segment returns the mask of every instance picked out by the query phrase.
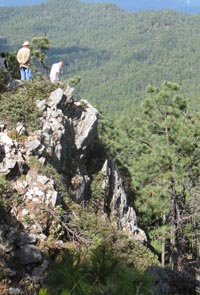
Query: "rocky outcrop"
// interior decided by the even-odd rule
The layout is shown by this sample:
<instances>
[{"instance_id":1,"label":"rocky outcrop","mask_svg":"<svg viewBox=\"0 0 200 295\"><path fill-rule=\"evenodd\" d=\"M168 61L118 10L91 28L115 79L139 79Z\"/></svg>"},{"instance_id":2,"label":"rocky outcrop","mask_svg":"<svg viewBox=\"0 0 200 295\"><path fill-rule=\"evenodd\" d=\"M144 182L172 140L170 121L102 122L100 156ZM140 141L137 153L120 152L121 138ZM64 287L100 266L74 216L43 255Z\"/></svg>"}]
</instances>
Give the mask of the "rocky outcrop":
<instances>
[{"instance_id":1,"label":"rocky outcrop","mask_svg":"<svg viewBox=\"0 0 200 295\"><path fill-rule=\"evenodd\" d=\"M106 160L104 164L102 169L102 173L104 176L102 182L102 186L105 192L105 201L106 207L109 207L110 211L110 217L113 223L116 222L116 226L121 229L130 237L132 237L139 241L143 243L147 242L147 238L145 232L139 228L138 229L137 223L137 219L136 214L133 207L129 206L127 200L126 192L125 192L122 179L115 168L114 164Z\"/></svg>"},{"instance_id":2,"label":"rocky outcrop","mask_svg":"<svg viewBox=\"0 0 200 295\"><path fill-rule=\"evenodd\" d=\"M103 175L101 185L104 192L104 197L102 209L102 214L107 215L115 226L123 230L127 235L135 238L142 242L146 242L146 235L137 226L137 218L134 210L128 203L122 180L112 162L108 161L105 154L101 157L101 152L97 150L94 157L93 150L98 140L97 132L98 116L98 111L85 100L73 102L73 89L69 87L64 91L60 88L51 93L50 98L36 102L40 115L38 131L33 133L27 133L23 125L19 122L16 127L17 136L13 139L11 133L4 125L0 125L0 173L10 179L14 190L17 194L17 200L11 209L10 224L0 223L0 279L14 278L19 281L23 277L28 277L29 283L33 282L36 287L41 285L42 279L45 271L48 266L48 262L45 257L44 251L52 232L58 238L54 240L54 247L64 248L70 232L66 224L61 224L57 213L66 210L62 206L62 199L56 187L53 175L48 176L41 173L36 165L31 164L31 160L36 159L41 166L50 165L63 176L64 185L72 200L80 204L86 202L90 197L90 185L92 177L88 167L92 163L98 173ZM20 294L20 290L7 288L8 294ZM17 260L18 269L13 268L11 262L13 258ZM98 162L98 165L93 164Z\"/></svg>"},{"instance_id":3,"label":"rocky outcrop","mask_svg":"<svg viewBox=\"0 0 200 295\"><path fill-rule=\"evenodd\" d=\"M41 126L40 130L38 133L38 137L40 141L43 146L43 152L39 157L43 162L43 163L47 162L54 166L59 172L66 172L68 166L70 161L72 151L74 134L72 123L70 118L66 117L63 111L67 105L69 99L62 89L59 88L53 92L52 92L48 100L38 101L38 107L41 114L40 120Z\"/></svg>"}]
</instances>

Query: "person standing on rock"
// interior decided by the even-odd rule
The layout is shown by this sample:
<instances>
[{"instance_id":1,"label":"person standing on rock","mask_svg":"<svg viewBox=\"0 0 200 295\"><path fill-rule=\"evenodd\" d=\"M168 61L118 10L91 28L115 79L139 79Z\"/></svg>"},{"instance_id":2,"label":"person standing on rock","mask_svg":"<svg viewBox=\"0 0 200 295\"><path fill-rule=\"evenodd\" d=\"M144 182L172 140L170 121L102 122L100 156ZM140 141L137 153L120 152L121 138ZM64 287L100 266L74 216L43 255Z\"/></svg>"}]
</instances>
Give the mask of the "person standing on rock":
<instances>
[{"instance_id":1,"label":"person standing on rock","mask_svg":"<svg viewBox=\"0 0 200 295\"><path fill-rule=\"evenodd\" d=\"M21 45L23 46L19 49L16 57L19 64L20 70L21 80L31 80L32 78L32 74L31 70L30 65L31 56L30 45L28 41L26 41Z\"/></svg>"},{"instance_id":2,"label":"person standing on rock","mask_svg":"<svg viewBox=\"0 0 200 295\"><path fill-rule=\"evenodd\" d=\"M51 66L50 75L49 75L51 82L58 82L59 80L59 76L61 68L64 66L64 62L63 61L59 61L61 62L55 63Z\"/></svg>"}]
</instances>

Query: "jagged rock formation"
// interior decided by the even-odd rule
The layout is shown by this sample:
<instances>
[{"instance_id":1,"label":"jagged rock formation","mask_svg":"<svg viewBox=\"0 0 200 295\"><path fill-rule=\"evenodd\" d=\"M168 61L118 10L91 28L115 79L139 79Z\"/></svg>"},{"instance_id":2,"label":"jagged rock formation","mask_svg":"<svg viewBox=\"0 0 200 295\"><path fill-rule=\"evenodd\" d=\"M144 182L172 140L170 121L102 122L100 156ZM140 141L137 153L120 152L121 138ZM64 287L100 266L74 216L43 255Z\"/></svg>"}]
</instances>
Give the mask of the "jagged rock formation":
<instances>
[{"instance_id":1,"label":"jagged rock formation","mask_svg":"<svg viewBox=\"0 0 200 295\"><path fill-rule=\"evenodd\" d=\"M41 286L44 273L48 266L48 262L43 254L45 247L52 232L57 233L57 240L54 240L54 247L65 248L67 237L70 233L70 229L65 225L60 224L56 212L60 209L65 210L62 206L62 201L56 188L54 178L40 173L36 166L29 164L34 157L43 165L48 164L55 168L63 176L65 187L72 200L79 204L89 201L91 177L89 166L102 175L101 184L104 194L103 202L100 209L102 215L107 215L115 226L125 231L127 235L139 240L143 243L147 240L145 233L137 227L137 219L134 209L128 205L122 181L113 164L100 151L92 152L98 140L97 128L98 120L98 112L87 101L81 100L77 102L73 102L73 89L68 86L65 91L59 88L52 93L48 99L36 102L40 115L38 131L33 133L27 133L23 125L19 122L16 127L17 136L14 140L9 130L2 124L0 128L0 173L11 179L13 188L19 199L13 205L9 222L1 222L0 227L0 280L4 280L5 284L0 285L5 294L21 294L21 289L5 282L21 281L23 277L27 280L22 288L28 283L33 282L36 290ZM17 262L17 266L12 263L13 259Z\"/></svg>"}]
</instances>

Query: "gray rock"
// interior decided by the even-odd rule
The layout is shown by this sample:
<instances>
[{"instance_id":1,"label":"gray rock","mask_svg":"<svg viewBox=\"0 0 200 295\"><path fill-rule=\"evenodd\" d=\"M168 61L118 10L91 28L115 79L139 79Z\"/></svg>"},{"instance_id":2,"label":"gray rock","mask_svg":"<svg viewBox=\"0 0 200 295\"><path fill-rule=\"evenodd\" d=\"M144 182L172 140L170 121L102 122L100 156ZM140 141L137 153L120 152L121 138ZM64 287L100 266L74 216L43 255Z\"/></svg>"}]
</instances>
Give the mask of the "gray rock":
<instances>
[{"instance_id":1,"label":"gray rock","mask_svg":"<svg viewBox=\"0 0 200 295\"><path fill-rule=\"evenodd\" d=\"M76 175L76 176L72 178L71 182L72 186L71 196L74 201L78 203L82 203L84 201L85 193L86 192L89 185L89 180L90 180L89 176L85 175Z\"/></svg>"},{"instance_id":2,"label":"gray rock","mask_svg":"<svg viewBox=\"0 0 200 295\"><path fill-rule=\"evenodd\" d=\"M23 232L19 233L19 234L15 236L14 241L14 242L16 246L20 246L28 244L32 244L36 243L37 240L35 235L26 233L24 232Z\"/></svg>"},{"instance_id":3,"label":"gray rock","mask_svg":"<svg viewBox=\"0 0 200 295\"><path fill-rule=\"evenodd\" d=\"M75 143L77 150L81 150L85 155L87 149L91 147L91 144L94 143L94 139L97 135L98 111L95 108L86 101L82 100L75 103L75 106L82 108L82 104L84 107L82 111L81 117L75 120L74 128L75 132Z\"/></svg>"},{"instance_id":4,"label":"gray rock","mask_svg":"<svg viewBox=\"0 0 200 295\"><path fill-rule=\"evenodd\" d=\"M26 130L23 124L24 123L18 122L16 126L16 129L18 136L24 135L26 132Z\"/></svg>"},{"instance_id":5,"label":"gray rock","mask_svg":"<svg viewBox=\"0 0 200 295\"><path fill-rule=\"evenodd\" d=\"M60 88L57 89L51 93L51 94L48 100L47 101L47 106L50 107L54 106L56 107L64 101L62 100L66 100L66 97L64 95L64 91Z\"/></svg>"},{"instance_id":6,"label":"gray rock","mask_svg":"<svg viewBox=\"0 0 200 295\"><path fill-rule=\"evenodd\" d=\"M46 109L46 99L42 99L44 100L38 100L36 103L38 108L41 113L45 111Z\"/></svg>"},{"instance_id":7,"label":"gray rock","mask_svg":"<svg viewBox=\"0 0 200 295\"><path fill-rule=\"evenodd\" d=\"M68 85L64 93L66 95L67 99L66 100L66 104L71 104L73 101L73 96L74 88L73 88L69 86Z\"/></svg>"},{"instance_id":8,"label":"gray rock","mask_svg":"<svg viewBox=\"0 0 200 295\"><path fill-rule=\"evenodd\" d=\"M13 145L13 141L6 133L2 132L0 134L0 144L11 146Z\"/></svg>"},{"instance_id":9,"label":"gray rock","mask_svg":"<svg viewBox=\"0 0 200 295\"><path fill-rule=\"evenodd\" d=\"M42 146L40 141L36 139L36 140L27 141L25 144L27 152L31 154L33 154L33 155L38 153L38 150L40 150L40 153L43 151Z\"/></svg>"},{"instance_id":10,"label":"gray rock","mask_svg":"<svg viewBox=\"0 0 200 295\"><path fill-rule=\"evenodd\" d=\"M22 245L18 251L17 250L17 255L22 265L35 264L41 263L43 258L42 253L36 246L32 245Z\"/></svg>"},{"instance_id":11,"label":"gray rock","mask_svg":"<svg viewBox=\"0 0 200 295\"><path fill-rule=\"evenodd\" d=\"M3 175L7 175L12 171L10 170L15 170L16 174L20 171L19 169L18 162L14 159L6 159L8 160L4 161L4 164L0 164L0 173L5 174Z\"/></svg>"},{"instance_id":12,"label":"gray rock","mask_svg":"<svg viewBox=\"0 0 200 295\"><path fill-rule=\"evenodd\" d=\"M22 291L18 288L9 288L9 294L12 295L18 295L22 294Z\"/></svg>"},{"instance_id":13,"label":"gray rock","mask_svg":"<svg viewBox=\"0 0 200 295\"><path fill-rule=\"evenodd\" d=\"M126 232L129 236L141 241L146 242L146 235L142 230L137 227L137 219L135 211L132 207L128 206L127 201L127 197L123 185L122 180L120 176L112 163L110 163L106 160L101 171L104 176L102 182L102 187L105 193L105 203L107 207L110 207L111 212L110 216L113 221L115 220L119 227ZM112 195L110 200L110 194Z\"/></svg>"}]
</instances>

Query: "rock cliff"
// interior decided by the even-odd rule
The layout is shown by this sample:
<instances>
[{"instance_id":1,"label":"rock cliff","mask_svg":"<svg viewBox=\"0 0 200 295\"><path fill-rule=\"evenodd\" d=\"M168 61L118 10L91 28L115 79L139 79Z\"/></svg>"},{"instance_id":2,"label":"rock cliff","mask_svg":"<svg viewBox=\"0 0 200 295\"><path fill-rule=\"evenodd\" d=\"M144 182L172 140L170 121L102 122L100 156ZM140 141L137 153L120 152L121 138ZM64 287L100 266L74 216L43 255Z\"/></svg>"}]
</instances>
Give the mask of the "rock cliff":
<instances>
[{"instance_id":1,"label":"rock cliff","mask_svg":"<svg viewBox=\"0 0 200 295\"><path fill-rule=\"evenodd\" d=\"M96 211L106 218L117 228L124 231L127 235L145 243L146 235L137 225L137 219L134 209L128 205L122 179L115 168L114 163L108 159L105 152L98 143L98 133L97 129L99 116L97 110L85 100L73 101L73 89L68 86L65 91L59 88L52 92L48 99L36 101L39 113L38 130L34 132L28 132L24 126L19 122L16 127L15 136L8 130L4 124L0 124L0 176L4 175L10 182L13 192L10 196L12 206L8 216L1 220L0 225L0 278L1 282L0 289L5 294L22 294L25 286L33 285L36 291L42 286L44 273L48 267L48 259L44 256L46 246L49 242L52 232L54 233L53 247L61 249L66 247L66 241L70 240L77 241L81 239L68 225L68 209L62 198L61 187L69 195L69 199L75 203L84 206L88 203L91 197L91 183L94 175L100 175L98 182L103 193L99 202L93 202ZM48 173L44 173L45 167L49 167ZM54 178L60 175L59 182Z\"/></svg>"}]
</instances>

